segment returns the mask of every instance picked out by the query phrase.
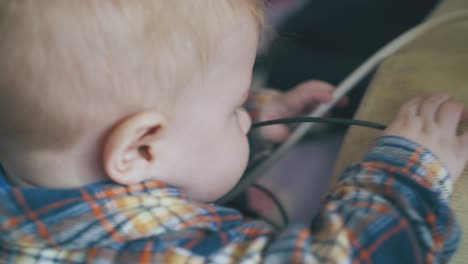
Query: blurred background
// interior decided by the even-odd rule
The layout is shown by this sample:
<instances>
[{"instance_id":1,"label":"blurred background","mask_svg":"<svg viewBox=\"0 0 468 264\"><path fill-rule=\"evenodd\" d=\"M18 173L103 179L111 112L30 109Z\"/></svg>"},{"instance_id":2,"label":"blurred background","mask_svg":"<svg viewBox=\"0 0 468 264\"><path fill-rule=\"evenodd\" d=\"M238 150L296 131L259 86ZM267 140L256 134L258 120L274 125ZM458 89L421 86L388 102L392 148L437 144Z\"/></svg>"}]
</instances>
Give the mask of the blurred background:
<instances>
[{"instance_id":1,"label":"blurred background","mask_svg":"<svg viewBox=\"0 0 468 264\"><path fill-rule=\"evenodd\" d=\"M336 85L377 50L402 33L421 22L439 2L435 0L273 0L267 0L266 20L267 26L263 43L260 49L255 69L256 78L261 80L261 86L287 91L303 81L314 79L323 80ZM293 222L308 222L320 206L320 198L327 188L346 129L341 127L326 130L306 139L294 149L259 181L274 192L286 208L290 217ZM264 194L251 190L249 194L250 205L263 215L276 219L280 219L275 206ZM356 110L372 76L369 76L349 94L351 100L348 108L333 111L334 116L351 118Z\"/></svg>"}]
</instances>

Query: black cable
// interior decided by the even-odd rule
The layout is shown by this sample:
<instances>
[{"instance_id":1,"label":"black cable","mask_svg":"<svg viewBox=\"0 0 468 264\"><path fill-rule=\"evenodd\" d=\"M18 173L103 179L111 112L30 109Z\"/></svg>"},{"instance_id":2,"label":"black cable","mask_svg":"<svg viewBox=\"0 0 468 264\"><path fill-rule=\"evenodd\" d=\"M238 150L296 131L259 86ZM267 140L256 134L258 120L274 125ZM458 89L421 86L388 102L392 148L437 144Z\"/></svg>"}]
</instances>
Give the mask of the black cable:
<instances>
[{"instance_id":1,"label":"black cable","mask_svg":"<svg viewBox=\"0 0 468 264\"><path fill-rule=\"evenodd\" d=\"M282 218L284 225L288 225L289 223L289 218L285 209L279 200L270 190L263 186L255 183L251 185L253 186L252 187L258 190L263 193L270 198L275 205L278 209Z\"/></svg>"},{"instance_id":2,"label":"black cable","mask_svg":"<svg viewBox=\"0 0 468 264\"><path fill-rule=\"evenodd\" d=\"M252 129L268 126L280 124L308 123L325 123L343 125L353 125L377 129L382 130L386 129L386 126L378 123L367 121L349 119L337 118L304 117L297 117L295 118L286 118L253 123ZM289 222L289 219L285 209L275 195L271 191L264 187L260 185L254 183L250 185L260 191L266 195L274 202L278 209L281 215L283 221L286 226ZM217 201L217 202L222 204L232 199L233 199L231 194L239 192L237 186L222 198ZM228 200L226 198L226 197L232 197Z\"/></svg>"},{"instance_id":3,"label":"black cable","mask_svg":"<svg viewBox=\"0 0 468 264\"><path fill-rule=\"evenodd\" d=\"M343 125L353 125L367 127L382 130L386 129L386 126L378 123L367 121L349 119L339 118L332 118L310 117L296 117L294 118L288 118L272 120L260 122L257 122L252 125L252 129L268 126L280 124L306 123L325 123Z\"/></svg>"},{"instance_id":4,"label":"black cable","mask_svg":"<svg viewBox=\"0 0 468 264\"><path fill-rule=\"evenodd\" d=\"M308 117L296 117L294 118L289 118L279 119L253 123L252 129L254 129L266 126L281 124L306 123L327 123L345 125L354 125L372 128L382 130L386 128L384 125L372 122L358 120L338 118L330 118ZM240 183L247 181L251 181L247 178L243 177L240 181L230 192L226 194L221 198L217 200L217 203L224 204L229 201L233 199L243 191L239 189Z\"/></svg>"}]
</instances>

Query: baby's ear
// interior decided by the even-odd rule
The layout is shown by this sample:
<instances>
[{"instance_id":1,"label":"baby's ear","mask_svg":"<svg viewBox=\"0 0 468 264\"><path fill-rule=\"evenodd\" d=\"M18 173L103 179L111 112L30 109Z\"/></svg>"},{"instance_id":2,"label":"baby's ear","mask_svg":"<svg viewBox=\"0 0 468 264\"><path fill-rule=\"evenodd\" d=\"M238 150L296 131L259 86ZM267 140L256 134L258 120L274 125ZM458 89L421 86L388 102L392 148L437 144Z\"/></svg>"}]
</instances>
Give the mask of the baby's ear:
<instances>
[{"instance_id":1,"label":"baby's ear","mask_svg":"<svg viewBox=\"0 0 468 264\"><path fill-rule=\"evenodd\" d=\"M115 182L126 185L136 184L154 177L157 171L156 166L158 166L157 155L159 151L160 142L164 140L164 134L167 124L163 114L156 112L143 112L134 115L128 118L113 128L105 142L103 160L106 173Z\"/></svg>"}]
</instances>

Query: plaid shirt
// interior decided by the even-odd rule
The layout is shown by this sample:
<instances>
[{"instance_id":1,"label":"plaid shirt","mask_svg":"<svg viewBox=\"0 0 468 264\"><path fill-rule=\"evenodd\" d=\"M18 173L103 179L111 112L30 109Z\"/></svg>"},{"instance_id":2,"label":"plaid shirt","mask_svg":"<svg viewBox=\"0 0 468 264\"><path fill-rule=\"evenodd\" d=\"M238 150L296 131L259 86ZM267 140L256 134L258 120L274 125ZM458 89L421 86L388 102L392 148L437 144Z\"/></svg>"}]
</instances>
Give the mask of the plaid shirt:
<instances>
[{"instance_id":1,"label":"plaid shirt","mask_svg":"<svg viewBox=\"0 0 468 264\"><path fill-rule=\"evenodd\" d=\"M362 162L349 168L330 192L324 197L323 208L310 226L294 225L277 232L265 222L245 220L238 211L209 204L198 203L189 199L183 191L160 182L146 182L138 185L126 187L110 183L102 183L71 190L53 190L37 188L13 188L0 190L0 263L236 263L446 263L456 249L461 236L460 229L448 204L451 185L447 171L430 152L413 143L399 137L384 137L377 140L373 149Z\"/></svg>"}]
</instances>

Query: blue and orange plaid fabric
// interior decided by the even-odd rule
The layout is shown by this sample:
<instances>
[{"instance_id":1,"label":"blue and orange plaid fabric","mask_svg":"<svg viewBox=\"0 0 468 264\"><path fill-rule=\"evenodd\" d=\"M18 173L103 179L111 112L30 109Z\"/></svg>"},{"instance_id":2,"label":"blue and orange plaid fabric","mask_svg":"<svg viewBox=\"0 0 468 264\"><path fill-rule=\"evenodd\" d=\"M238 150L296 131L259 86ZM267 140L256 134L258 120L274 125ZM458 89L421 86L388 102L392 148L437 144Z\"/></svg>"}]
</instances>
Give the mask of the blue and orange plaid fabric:
<instances>
[{"instance_id":1,"label":"blue and orange plaid fabric","mask_svg":"<svg viewBox=\"0 0 468 264\"><path fill-rule=\"evenodd\" d=\"M0 190L0 263L245 263L446 263L454 253L460 239L460 229L448 204L451 183L446 170L430 152L407 140L395 137L384 137L377 140L373 150L362 162L351 167L345 172L335 187L324 197L322 210L310 226L294 225L277 232L265 222L244 219L238 211L209 204L203 204L190 200L183 191L160 182L147 182L133 186L121 186L108 182L87 186L79 189L55 190L36 188L13 188Z\"/></svg>"}]
</instances>

